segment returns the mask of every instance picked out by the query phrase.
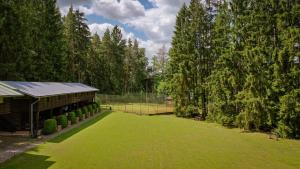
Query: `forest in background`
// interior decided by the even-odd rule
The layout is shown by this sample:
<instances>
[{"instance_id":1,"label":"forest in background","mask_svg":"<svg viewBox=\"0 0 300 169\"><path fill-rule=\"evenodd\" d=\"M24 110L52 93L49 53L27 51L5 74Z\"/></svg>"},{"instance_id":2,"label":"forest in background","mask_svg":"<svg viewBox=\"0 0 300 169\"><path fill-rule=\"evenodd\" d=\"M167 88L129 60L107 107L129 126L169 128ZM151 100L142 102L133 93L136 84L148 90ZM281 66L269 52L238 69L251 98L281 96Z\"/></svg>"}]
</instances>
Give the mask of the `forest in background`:
<instances>
[{"instance_id":1,"label":"forest in background","mask_svg":"<svg viewBox=\"0 0 300 169\"><path fill-rule=\"evenodd\" d=\"M190 5L183 5L177 16L171 48L167 56L166 50L163 46L153 58L151 68L147 67L148 63L145 53L145 49L141 48L137 40L123 39L121 30L116 26L111 30L107 29L102 38L90 32L83 13L70 7L68 14L62 18L55 0L29 0L25 1L7 0L0 0L0 80L44 81L79 82L88 84L100 89L100 93L113 94L121 94L144 91L156 91L161 94L173 96L176 108L175 112L177 116L186 117L193 117L198 116L202 119L220 123L225 126L238 127L248 130L272 131L282 137L295 138L300 138L300 3L296 0L208 0L202 3L198 0L191 0Z\"/></svg>"},{"instance_id":2,"label":"forest in background","mask_svg":"<svg viewBox=\"0 0 300 169\"><path fill-rule=\"evenodd\" d=\"M190 117L199 116L203 119L220 123L226 126L243 128L247 130L273 131L282 137L300 138L300 8L300 2L295 0L250 0L246 1L236 0L209 0L202 4L199 0L192 0L189 5L183 5L177 16L175 30L169 55L170 56L164 81L163 90L173 96L176 106L176 112L177 116Z\"/></svg>"},{"instance_id":3,"label":"forest in background","mask_svg":"<svg viewBox=\"0 0 300 169\"><path fill-rule=\"evenodd\" d=\"M102 38L95 34L91 34L87 25L85 17L83 13L70 7L67 15L62 17L56 3L56 0L28 0L24 1L8 0L0 0L0 80L27 81L33 81L46 82L50 81L69 82L80 82L91 85L100 89L100 93L117 94L132 92L137 92L145 90L144 80L148 77L146 67L149 64L145 55L145 49L139 47L138 41L133 39L123 39L121 29L116 25L112 30L107 29Z\"/></svg>"}]
</instances>

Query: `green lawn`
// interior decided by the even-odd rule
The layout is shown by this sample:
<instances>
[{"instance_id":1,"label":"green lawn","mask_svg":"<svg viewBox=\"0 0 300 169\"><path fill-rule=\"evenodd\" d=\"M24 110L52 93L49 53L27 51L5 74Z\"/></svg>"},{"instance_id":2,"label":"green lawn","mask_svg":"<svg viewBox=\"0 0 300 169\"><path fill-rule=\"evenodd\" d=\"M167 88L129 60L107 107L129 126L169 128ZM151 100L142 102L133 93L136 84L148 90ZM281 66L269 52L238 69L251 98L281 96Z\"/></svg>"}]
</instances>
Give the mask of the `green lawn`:
<instances>
[{"instance_id":1,"label":"green lawn","mask_svg":"<svg viewBox=\"0 0 300 169\"><path fill-rule=\"evenodd\" d=\"M290 140L282 140L278 141L270 140L265 134L257 133L243 133L238 129L227 129L215 124L178 118L172 115L148 116L140 116L127 113L115 112L113 113L107 113L100 117L88 123L45 144L39 146L33 150L18 156L0 166L0 168L7 169L43 169L47 168L58 169L166 169L191 169L195 168L204 169L300 169L300 141Z\"/></svg>"}]
</instances>

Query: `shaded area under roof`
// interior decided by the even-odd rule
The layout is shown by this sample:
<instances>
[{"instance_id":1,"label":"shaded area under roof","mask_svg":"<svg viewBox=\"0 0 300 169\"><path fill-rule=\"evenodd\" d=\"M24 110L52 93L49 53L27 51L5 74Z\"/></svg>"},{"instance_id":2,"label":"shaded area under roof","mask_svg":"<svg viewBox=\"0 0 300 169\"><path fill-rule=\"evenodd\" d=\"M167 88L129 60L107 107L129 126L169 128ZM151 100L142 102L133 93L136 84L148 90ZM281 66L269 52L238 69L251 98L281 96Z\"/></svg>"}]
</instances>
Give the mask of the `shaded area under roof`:
<instances>
[{"instance_id":1,"label":"shaded area under roof","mask_svg":"<svg viewBox=\"0 0 300 169\"><path fill-rule=\"evenodd\" d=\"M10 87L11 88L13 88L17 91L36 98L41 97L54 96L59 95L70 94L88 92L94 92L98 91L98 89L85 85L81 83L69 83L49 82L28 82L8 81L0 81L0 83L4 84Z\"/></svg>"},{"instance_id":2,"label":"shaded area under roof","mask_svg":"<svg viewBox=\"0 0 300 169\"><path fill-rule=\"evenodd\" d=\"M0 97L14 97L23 96L23 94L14 90L15 89L10 88L4 84L1 84L0 82Z\"/></svg>"}]
</instances>

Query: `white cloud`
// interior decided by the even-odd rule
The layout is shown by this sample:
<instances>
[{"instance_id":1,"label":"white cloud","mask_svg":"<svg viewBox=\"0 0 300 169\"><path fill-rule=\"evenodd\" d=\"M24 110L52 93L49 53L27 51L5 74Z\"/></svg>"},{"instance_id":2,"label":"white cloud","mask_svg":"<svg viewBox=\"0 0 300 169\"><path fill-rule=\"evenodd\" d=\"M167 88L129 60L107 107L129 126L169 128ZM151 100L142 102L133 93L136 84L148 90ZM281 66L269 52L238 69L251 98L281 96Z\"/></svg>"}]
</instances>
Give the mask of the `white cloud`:
<instances>
[{"instance_id":1,"label":"white cloud","mask_svg":"<svg viewBox=\"0 0 300 169\"><path fill-rule=\"evenodd\" d=\"M138 39L139 42L141 47L145 48L146 50L146 55L149 60L149 64L150 63L153 56L154 55L156 55L159 50L159 49L163 47L163 45L166 45L167 50L170 47L169 44L155 42L151 40L147 40L145 41Z\"/></svg>"},{"instance_id":2,"label":"white cloud","mask_svg":"<svg viewBox=\"0 0 300 169\"><path fill-rule=\"evenodd\" d=\"M152 8L145 11L145 16L136 18L133 20L126 22L128 24L138 29L143 31L147 36L150 40L145 41L144 45L146 46L147 55L150 59L153 55L157 53L158 49L165 45L168 50L171 45L171 41L174 29L176 18L177 13L184 3L189 3L190 0L150 0L156 8Z\"/></svg>"},{"instance_id":3,"label":"white cloud","mask_svg":"<svg viewBox=\"0 0 300 169\"><path fill-rule=\"evenodd\" d=\"M131 37L132 39L136 38L140 42L142 47L146 48L146 56L150 58L164 45L169 48L173 33L177 13L183 4L184 3L189 3L190 0L149 0L156 8L145 9L141 3L137 0L92 0L94 1L88 0L86 4L82 4L83 0L74 0L78 3L77 8L79 9L87 15L92 14L102 16L108 19L115 19L120 21L121 23L126 24L140 31L144 32L148 40L143 40L136 37L133 33L124 31L123 27L121 29L125 38ZM114 26L108 23L104 24L98 24L94 23L89 26L91 31L96 32L102 36L107 27L111 28ZM65 7L61 7L62 13L66 13Z\"/></svg>"},{"instance_id":4,"label":"white cloud","mask_svg":"<svg viewBox=\"0 0 300 169\"><path fill-rule=\"evenodd\" d=\"M96 23L95 23L88 25L91 32L93 34L97 33L100 37L102 37L107 28L111 30L114 26L114 25L107 23L100 24Z\"/></svg>"},{"instance_id":5,"label":"white cloud","mask_svg":"<svg viewBox=\"0 0 300 169\"><path fill-rule=\"evenodd\" d=\"M91 32L93 34L97 33L100 37L103 37L104 33L105 32L107 28L111 31L113 28L115 26L109 23L103 23L101 24L95 23L88 25ZM124 28L119 26L119 27L121 30L123 35L123 39L127 39L129 38L133 39L137 39L133 33L131 32L126 32Z\"/></svg>"},{"instance_id":6,"label":"white cloud","mask_svg":"<svg viewBox=\"0 0 300 169\"><path fill-rule=\"evenodd\" d=\"M161 43L155 42L151 40L143 40L137 37L131 32L127 32L124 28L119 26L120 30L121 29L123 36L124 39L132 38L130 39L134 40L132 39L137 39L141 47L146 49L146 55L148 58L150 62L152 57L152 56L157 53L158 49L162 47L164 44L165 43ZM104 33L105 32L107 28L111 31L113 29L114 25L107 23L97 24L99 23L94 23L89 25L89 28L92 34L98 33L97 34L101 37L103 37ZM169 47L168 44L167 47Z\"/></svg>"},{"instance_id":7,"label":"white cloud","mask_svg":"<svg viewBox=\"0 0 300 169\"><path fill-rule=\"evenodd\" d=\"M117 19L125 22L132 19L140 17L145 15L145 11L144 7L139 1L131 0L119 0L121 1L115 0L94 0L96 1L92 1L90 8L88 7L84 7L86 12L87 11L107 18Z\"/></svg>"}]
</instances>

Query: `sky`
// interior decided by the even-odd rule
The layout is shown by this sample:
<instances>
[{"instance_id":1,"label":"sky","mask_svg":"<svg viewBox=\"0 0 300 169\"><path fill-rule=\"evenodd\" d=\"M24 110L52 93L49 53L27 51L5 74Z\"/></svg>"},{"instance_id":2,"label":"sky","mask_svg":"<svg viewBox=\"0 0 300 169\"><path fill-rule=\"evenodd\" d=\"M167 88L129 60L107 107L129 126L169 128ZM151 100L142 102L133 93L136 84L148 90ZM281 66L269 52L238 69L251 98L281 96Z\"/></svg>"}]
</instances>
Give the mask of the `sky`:
<instances>
[{"instance_id":1,"label":"sky","mask_svg":"<svg viewBox=\"0 0 300 169\"><path fill-rule=\"evenodd\" d=\"M97 33L102 37L106 29L107 28L112 29L114 25L118 25L122 31L124 39L132 38L130 39L137 39L142 47L146 49L146 55L150 60L164 44L167 50L170 46L176 20L177 13L184 3L189 3L190 0L58 0L58 5L63 16L66 15L71 4L73 4L74 8L84 12L87 19L87 23L92 34Z\"/></svg>"}]
</instances>

